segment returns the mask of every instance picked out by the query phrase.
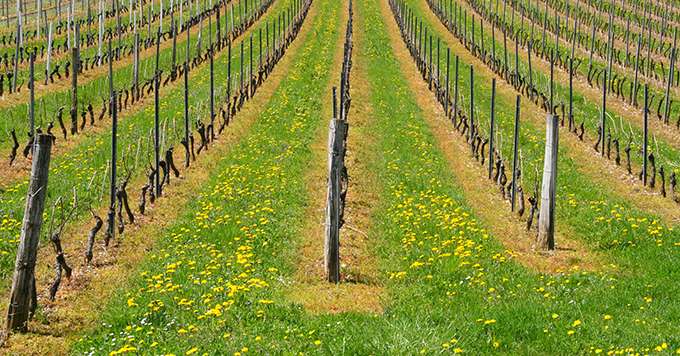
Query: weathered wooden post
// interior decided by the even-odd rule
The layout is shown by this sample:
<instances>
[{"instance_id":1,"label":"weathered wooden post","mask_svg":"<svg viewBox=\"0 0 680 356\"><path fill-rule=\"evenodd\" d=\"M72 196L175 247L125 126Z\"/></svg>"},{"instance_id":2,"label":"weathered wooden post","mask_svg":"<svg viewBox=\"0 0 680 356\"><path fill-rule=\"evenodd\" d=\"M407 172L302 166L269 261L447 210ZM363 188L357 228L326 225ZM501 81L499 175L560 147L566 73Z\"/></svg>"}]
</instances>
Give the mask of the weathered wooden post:
<instances>
[{"instance_id":1,"label":"weathered wooden post","mask_svg":"<svg viewBox=\"0 0 680 356\"><path fill-rule=\"evenodd\" d=\"M638 79L640 52L642 40L642 34L638 34L638 41L635 60L635 72L633 86L631 91L630 104L632 105L637 106L637 97Z\"/></svg>"},{"instance_id":2,"label":"weathered wooden post","mask_svg":"<svg viewBox=\"0 0 680 356\"><path fill-rule=\"evenodd\" d=\"M445 99L444 108L445 114L448 120L449 118L449 111L450 89L450 48L447 48L446 67L446 74Z\"/></svg>"},{"instance_id":3,"label":"weathered wooden post","mask_svg":"<svg viewBox=\"0 0 680 356\"><path fill-rule=\"evenodd\" d=\"M494 76L492 79L491 104L490 118L489 141L488 168L488 178L492 180L493 173L493 169L494 161L493 157L494 149L495 125L495 106L496 84L496 79Z\"/></svg>"},{"instance_id":4,"label":"weathered wooden post","mask_svg":"<svg viewBox=\"0 0 680 356\"><path fill-rule=\"evenodd\" d=\"M533 40L532 38L529 42L527 50L528 57L528 61L529 81L529 88L532 89L531 93L533 93L533 76L532 66L531 57L533 44ZM530 99L531 97L534 94L530 94Z\"/></svg>"},{"instance_id":5,"label":"weathered wooden post","mask_svg":"<svg viewBox=\"0 0 680 356\"><path fill-rule=\"evenodd\" d=\"M513 82L514 87L518 89L520 84L520 75L519 64L518 53L519 41L519 37L515 37L515 78Z\"/></svg>"},{"instance_id":6,"label":"weathered wooden post","mask_svg":"<svg viewBox=\"0 0 680 356\"><path fill-rule=\"evenodd\" d=\"M496 66L496 53L495 46L496 48L495 37L495 21L492 20L491 22L492 28L492 32L491 36L492 42L492 51L493 69L495 72Z\"/></svg>"},{"instance_id":7,"label":"weathered wooden post","mask_svg":"<svg viewBox=\"0 0 680 356\"><path fill-rule=\"evenodd\" d=\"M17 23L17 35L15 49L14 67L13 71L12 82L12 90L9 92L15 92L16 90L16 85L18 73L19 55L20 41L22 30L20 18L21 19L19 15L19 20Z\"/></svg>"},{"instance_id":8,"label":"weathered wooden post","mask_svg":"<svg viewBox=\"0 0 680 356\"><path fill-rule=\"evenodd\" d=\"M186 31L187 35L186 50L186 58L184 64L184 68L183 72L184 76L184 130L185 154L185 167L189 167L190 163L190 152L189 129L189 111L188 88L188 76L190 56L190 31L188 28Z\"/></svg>"},{"instance_id":9,"label":"weathered wooden post","mask_svg":"<svg viewBox=\"0 0 680 356\"><path fill-rule=\"evenodd\" d=\"M428 38L429 38L429 63L427 69L428 79L428 83L430 89L432 87L433 77L433 58L432 54L433 48L433 39L431 33ZM427 49L425 55L427 56Z\"/></svg>"},{"instance_id":10,"label":"weathered wooden post","mask_svg":"<svg viewBox=\"0 0 680 356\"><path fill-rule=\"evenodd\" d=\"M108 60L109 74L109 93L110 99L109 106L112 117L111 155L110 199L110 203L107 218L107 233L105 239L105 245L108 246L110 240L115 237L115 223L116 185L117 163L117 106L116 93L114 89L113 73L112 68L112 54L111 37L109 37L108 44L109 62Z\"/></svg>"},{"instance_id":11,"label":"weathered wooden post","mask_svg":"<svg viewBox=\"0 0 680 356\"><path fill-rule=\"evenodd\" d=\"M173 20L171 30L173 34L172 37L172 70L174 74L174 72L177 66L176 64L177 62L177 52L176 48L177 42L177 34L178 36L177 25Z\"/></svg>"},{"instance_id":12,"label":"weathered wooden post","mask_svg":"<svg viewBox=\"0 0 680 356\"><path fill-rule=\"evenodd\" d=\"M232 41L230 37L227 38L228 45L228 49L227 72L227 90L226 94L227 98L227 108L226 112L227 118L227 123L231 115L231 90L232 80L231 76L232 48Z\"/></svg>"},{"instance_id":13,"label":"weathered wooden post","mask_svg":"<svg viewBox=\"0 0 680 356\"><path fill-rule=\"evenodd\" d=\"M576 15L574 22L574 26L572 39L571 58L574 58L575 56L575 51L577 40L577 38L579 19L581 19L577 16Z\"/></svg>"},{"instance_id":14,"label":"weathered wooden post","mask_svg":"<svg viewBox=\"0 0 680 356\"><path fill-rule=\"evenodd\" d=\"M647 49L646 70L645 74L648 78L650 76L651 64L651 49L652 45L651 40L651 27L652 27L651 23L651 19L648 19L648 34Z\"/></svg>"},{"instance_id":15,"label":"weathered wooden post","mask_svg":"<svg viewBox=\"0 0 680 356\"><path fill-rule=\"evenodd\" d=\"M22 227L13 276L6 325L7 332L17 331L26 332L28 320L37 307L37 298L35 280L35 265L43 218L43 213L47 191L50 156L52 140L48 134L40 134L35 141L30 180L28 190Z\"/></svg>"},{"instance_id":16,"label":"weathered wooden post","mask_svg":"<svg viewBox=\"0 0 680 356\"><path fill-rule=\"evenodd\" d=\"M249 39L249 68L248 83L247 87L249 93L247 97L254 95L255 89L254 85L252 85L253 83L253 35L251 32L251 35Z\"/></svg>"},{"instance_id":17,"label":"weathered wooden post","mask_svg":"<svg viewBox=\"0 0 680 356\"><path fill-rule=\"evenodd\" d=\"M241 93L243 93L244 87L244 65L243 61L244 57L244 41L241 41L240 46L240 86L239 88Z\"/></svg>"},{"instance_id":18,"label":"weathered wooden post","mask_svg":"<svg viewBox=\"0 0 680 356\"><path fill-rule=\"evenodd\" d=\"M453 111L453 122L455 123L457 119L458 105L459 76L459 56L457 55L456 54L455 61L454 85Z\"/></svg>"},{"instance_id":19,"label":"weathered wooden post","mask_svg":"<svg viewBox=\"0 0 680 356\"><path fill-rule=\"evenodd\" d=\"M339 236L339 231L341 223L341 175L343 170L344 146L344 141L347 134L348 125L345 120L340 120L334 117L331 121L329 135L329 167L328 196L326 214L326 231L324 245L324 262L327 280L332 283L338 283L340 279ZM334 99L336 96L335 87L333 93Z\"/></svg>"},{"instance_id":20,"label":"weathered wooden post","mask_svg":"<svg viewBox=\"0 0 680 356\"><path fill-rule=\"evenodd\" d=\"M572 56L569 60L569 109L568 128L571 132L575 125L574 121L573 110L573 58Z\"/></svg>"},{"instance_id":21,"label":"weathered wooden post","mask_svg":"<svg viewBox=\"0 0 680 356\"><path fill-rule=\"evenodd\" d=\"M554 102L554 57L552 54L550 57L550 72L549 93L549 113L553 114Z\"/></svg>"},{"instance_id":22,"label":"weathered wooden post","mask_svg":"<svg viewBox=\"0 0 680 356\"><path fill-rule=\"evenodd\" d=\"M473 56L477 55L476 54L475 39L475 18L474 14L471 14L471 37L470 35L471 41L471 46L470 46Z\"/></svg>"},{"instance_id":23,"label":"weathered wooden post","mask_svg":"<svg viewBox=\"0 0 680 356\"><path fill-rule=\"evenodd\" d=\"M546 39L547 19L547 15L548 11L547 10L548 5L546 2L546 8L544 12L543 21L542 43L542 53L545 54L546 43Z\"/></svg>"},{"instance_id":24,"label":"weathered wooden post","mask_svg":"<svg viewBox=\"0 0 680 356\"><path fill-rule=\"evenodd\" d=\"M47 85L48 83L50 71L51 57L53 36L52 33L52 22L49 23L48 32L47 55L45 71L45 79L44 84Z\"/></svg>"},{"instance_id":25,"label":"weathered wooden post","mask_svg":"<svg viewBox=\"0 0 680 356\"><path fill-rule=\"evenodd\" d=\"M669 124L670 112L671 101L670 96L670 89L673 82L673 73L675 61L676 48L677 42L677 27L674 31L674 37L672 51L671 50L670 66L668 75L668 79L665 96L664 124Z\"/></svg>"},{"instance_id":26,"label":"weathered wooden post","mask_svg":"<svg viewBox=\"0 0 680 356\"><path fill-rule=\"evenodd\" d=\"M605 156L605 146L606 142L605 138L606 132L605 128L606 126L606 106L607 84L607 72L605 69L604 74L603 83L602 106L600 125L601 156Z\"/></svg>"},{"instance_id":27,"label":"weathered wooden post","mask_svg":"<svg viewBox=\"0 0 680 356\"><path fill-rule=\"evenodd\" d=\"M214 131L214 120L215 116L214 103L214 49L212 39L212 34L211 23L209 26L209 64L210 74L209 78L210 82L210 101L209 99L210 107L210 129L208 140L211 140L215 138ZM219 21L217 27L219 29ZM219 14L219 10L217 13ZM207 151L207 145L206 148Z\"/></svg>"},{"instance_id":28,"label":"weathered wooden post","mask_svg":"<svg viewBox=\"0 0 680 356\"><path fill-rule=\"evenodd\" d=\"M480 42L481 54L484 60L485 62L486 60L486 53L484 41L484 32L483 17L480 17Z\"/></svg>"},{"instance_id":29,"label":"weathered wooden post","mask_svg":"<svg viewBox=\"0 0 680 356\"><path fill-rule=\"evenodd\" d=\"M469 132L471 148L475 147L474 146L474 135L475 131L474 110L474 68L472 64L470 64L470 114L469 112L470 120L470 134Z\"/></svg>"},{"instance_id":30,"label":"weathered wooden post","mask_svg":"<svg viewBox=\"0 0 680 356\"><path fill-rule=\"evenodd\" d=\"M608 50L607 61L608 59L607 68L606 72L610 74L609 75L610 81L615 76L611 75L612 71L612 66L614 46L613 20L613 6L611 11L610 9L609 29L608 46ZM605 77L605 82L607 87L609 87L609 83ZM604 143L604 138L603 141Z\"/></svg>"},{"instance_id":31,"label":"weathered wooden post","mask_svg":"<svg viewBox=\"0 0 680 356\"><path fill-rule=\"evenodd\" d=\"M647 186L647 171L648 149L648 83L644 89L644 100L643 123L643 141L642 152L643 160L642 171L642 175L643 185Z\"/></svg>"},{"instance_id":32,"label":"weathered wooden post","mask_svg":"<svg viewBox=\"0 0 680 356\"><path fill-rule=\"evenodd\" d=\"M629 63L630 45L629 41L630 39L630 15L628 15L626 20L625 41L626 51L624 67L628 67Z\"/></svg>"},{"instance_id":33,"label":"weathered wooden post","mask_svg":"<svg viewBox=\"0 0 680 356\"><path fill-rule=\"evenodd\" d=\"M555 206L556 186L558 153L559 133L559 126L557 117L549 113L546 117L546 138L541 196L541 204L539 218L539 229L537 239L537 247L542 250L547 250L551 251L555 249L555 241L554 237L555 227Z\"/></svg>"},{"instance_id":34,"label":"weathered wooden post","mask_svg":"<svg viewBox=\"0 0 680 356\"><path fill-rule=\"evenodd\" d=\"M35 93L34 89L35 83L34 74L34 70L35 54L31 54L29 61L29 88L30 92L29 97L29 114L30 128L31 137L35 138Z\"/></svg>"},{"instance_id":35,"label":"weathered wooden post","mask_svg":"<svg viewBox=\"0 0 680 356\"><path fill-rule=\"evenodd\" d=\"M76 40L74 45L71 49L71 62L72 66L71 81L71 107L70 111L71 121L71 135L78 133L78 91L79 53L79 42L80 41ZM79 34L79 25L76 25L76 39Z\"/></svg>"},{"instance_id":36,"label":"weathered wooden post","mask_svg":"<svg viewBox=\"0 0 680 356\"><path fill-rule=\"evenodd\" d=\"M439 90L440 86L440 39L438 36L437 41L437 46L436 65L436 80L437 90Z\"/></svg>"},{"instance_id":37,"label":"weathered wooden post","mask_svg":"<svg viewBox=\"0 0 680 356\"><path fill-rule=\"evenodd\" d=\"M595 27L596 23L597 22L593 21L591 35L591 41L589 59L589 72L592 70L595 41Z\"/></svg>"},{"instance_id":38,"label":"weathered wooden post","mask_svg":"<svg viewBox=\"0 0 680 356\"><path fill-rule=\"evenodd\" d=\"M504 75L507 81L508 75L508 60L507 41L507 33L504 27L503 32L503 37L504 57Z\"/></svg>"},{"instance_id":39,"label":"weathered wooden post","mask_svg":"<svg viewBox=\"0 0 680 356\"><path fill-rule=\"evenodd\" d=\"M99 8L98 23L98 37L97 60L97 65L101 67L102 55L102 45L104 29L103 18L103 12L102 3L101 0L99 4L100 10Z\"/></svg>"},{"instance_id":40,"label":"weathered wooden post","mask_svg":"<svg viewBox=\"0 0 680 356\"><path fill-rule=\"evenodd\" d=\"M558 59L560 57L559 44L559 36L560 30L559 26L560 22L560 18L558 14L556 12L555 21L555 55Z\"/></svg>"},{"instance_id":41,"label":"weathered wooden post","mask_svg":"<svg viewBox=\"0 0 680 356\"><path fill-rule=\"evenodd\" d=\"M520 128L519 124L520 116L520 95L516 95L516 106L514 126L513 145L513 153L511 191L511 211L515 211L516 194L517 190L518 168L517 169L518 159L519 133Z\"/></svg>"},{"instance_id":42,"label":"weathered wooden post","mask_svg":"<svg viewBox=\"0 0 680 356\"><path fill-rule=\"evenodd\" d=\"M162 194L161 190L160 157L160 113L159 100L160 82L159 59L159 52L161 31L160 27L157 32L156 41L156 54L155 63L154 84L155 84L154 97L154 162L156 174L154 180L154 189L156 193L156 197L160 197Z\"/></svg>"}]
</instances>

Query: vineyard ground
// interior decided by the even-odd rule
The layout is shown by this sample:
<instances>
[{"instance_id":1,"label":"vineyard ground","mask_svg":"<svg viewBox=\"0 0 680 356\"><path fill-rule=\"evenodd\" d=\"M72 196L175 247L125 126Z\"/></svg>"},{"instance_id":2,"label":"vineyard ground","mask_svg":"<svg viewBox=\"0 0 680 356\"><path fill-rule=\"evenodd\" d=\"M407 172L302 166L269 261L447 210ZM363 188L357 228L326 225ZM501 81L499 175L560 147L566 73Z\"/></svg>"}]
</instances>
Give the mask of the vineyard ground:
<instances>
[{"instance_id":1,"label":"vineyard ground","mask_svg":"<svg viewBox=\"0 0 680 356\"><path fill-rule=\"evenodd\" d=\"M549 354L680 354L680 285L680 234L677 203L641 187L610 160L600 159L595 151L562 128L560 137L556 251L539 253L534 245L536 232L526 230L526 215L520 219L473 155L463 135L454 128L412 58L388 0L355 0L347 165L350 179L340 245L342 280L337 286L324 281L323 244L327 181L328 128L333 109L330 90L339 85L349 1L313 1L300 32L268 78L209 149L165 189L162 197L107 250L97 245L94 265L88 266L80 260L92 219L84 213L64 230L63 246L74 269L73 278L63 283L55 302L48 302L46 292L54 274L54 251L42 241L36 270L40 306L26 334L14 333L0 349L0 354L22 355L105 354L223 355L270 354ZM461 106L465 106L472 91L479 108L476 119L488 125L491 78L496 78L497 129L505 137L511 137L515 90L470 53L445 28L423 0L403 0L427 29L461 59ZM525 195L530 195L532 178L539 179L544 146L545 112L522 97L520 147L526 160ZM102 126L55 152L57 163L68 159L64 152L108 138ZM207 93L205 63L191 79L194 97ZM148 102L133 113L136 121L151 113ZM275 14L284 13L293 0L277 0ZM594 100L591 90L581 83L576 90L588 100ZM147 179L140 173L130 182L136 191ZM160 95L179 101L179 92L167 89ZM7 308L8 290L2 290L0 308ZM476 84L464 78L473 65ZM176 112L182 105L172 101L166 104ZM674 151L673 135L663 137ZM508 142L500 150L505 157L510 151ZM106 207L98 206L95 210L104 217ZM534 68L545 76L544 63Z\"/></svg>"}]
</instances>

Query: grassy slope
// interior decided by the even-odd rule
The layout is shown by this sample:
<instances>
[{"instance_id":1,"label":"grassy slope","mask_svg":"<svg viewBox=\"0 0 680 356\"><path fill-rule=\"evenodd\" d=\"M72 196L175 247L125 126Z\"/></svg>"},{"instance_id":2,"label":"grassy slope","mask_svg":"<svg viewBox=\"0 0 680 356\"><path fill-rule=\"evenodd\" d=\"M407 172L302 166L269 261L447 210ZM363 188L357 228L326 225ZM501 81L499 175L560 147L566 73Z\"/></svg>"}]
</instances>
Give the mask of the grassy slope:
<instances>
[{"instance_id":1,"label":"grassy slope","mask_svg":"<svg viewBox=\"0 0 680 356\"><path fill-rule=\"evenodd\" d=\"M324 63L339 27L331 13L339 10L337 4L319 2L328 21L315 21L316 35L300 54L298 65L249 138L222 162L223 171L192 206L192 210L169 231L162 246L142 267L132 287L115 298L103 316L104 326L75 345L75 352L118 350L127 345L145 350L155 344L154 353L193 351L220 353L228 351L303 351L337 353L399 353L424 351L521 352L572 353L588 351L590 346L653 348L665 341L677 349L678 341L672 325L655 318L670 299L668 285L632 288L611 275L581 273L552 276L536 275L522 268L476 223L434 143L391 50L389 36L376 2L357 2L363 21L357 22L367 39L365 48L357 48L357 56L366 56L378 140L382 158L370 166L379 173L384 199L375 216L378 222L370 234L380 242L376 248L392 300L381 317L351 313L313 317L281 299L279 289L294 272L289 240L295 238L297 220L304 210L301 183L308 153L305 147L315 126L323 123L313 115L317 101L303 95L323 87L328 69Z\"/></svg>"}]
</instances>

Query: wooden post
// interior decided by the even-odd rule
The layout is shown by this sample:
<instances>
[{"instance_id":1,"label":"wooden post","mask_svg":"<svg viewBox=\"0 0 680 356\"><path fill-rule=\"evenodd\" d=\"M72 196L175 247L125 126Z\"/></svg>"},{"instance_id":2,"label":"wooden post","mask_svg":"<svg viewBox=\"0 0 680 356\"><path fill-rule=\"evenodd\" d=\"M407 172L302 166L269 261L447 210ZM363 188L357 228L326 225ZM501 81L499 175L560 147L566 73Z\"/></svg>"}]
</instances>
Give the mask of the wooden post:
<instances>
[{"instance_id":1,"label":"wooden post","mask_svg":"<svg viewBox=\"0 0 680 356\"><path fill-rule=\"evenodd\" d=\"M116 32L118 40L118 42L116 52L116 59L120 58L119 57L119 52L122 47L122 34L121 27L120 10L120 6L118 2L118 0L114 0L115 7L116 21Z\"/></svg>"},{"instance_id":2,"label":"wooden post","mask_svg":"<svg viewBox=\"0 0 680 356\"><path fill-rule=\"evenodd\" d=\"M515 88L519 88L520 78L519 64L518 53L519 39L518 35L515 39L515 79L513 84Z\"/></svg>"},{"instance_id":3,"label":"wooden post","mask_svg":"<svg viewBox=\"0 0 680 356\"><path fill-rule=\"evenodd\" d=\"M551 55L550 60L550 72L549 93L549 104L550 106L549 111L552 115L553 114L554 102L553 103L554 97L554 59L553 55Z\"/></svg>"},{"instance_id":4,"label":"wooden post","mask_svg":"<svg viewBox=\"0 0 680 356\"><path fill-rule=\"evenodd\" d=\"M78 132L78 86L79 52L79 42L80 41L76 40L74 45L71 49L71 63L72 67L71 76L71 107L70 111L71 121L71 134L74 134ZM79 25L76 25L76 33L78 33Z\"/></svg>"},{"instance_id":5,"label":"wooden post","mask_svg":"<svg viewBox=\"0 0 680 356\"><path fill-rule=\"evenodd\" d=\"M637 97L638 79L639 65L640 53L642 38L642 34L638 34L638 41L635 60L635 72L633 86L631 91L630 104L632 105L636 105L637 103Z\"/></svg>"},{"instance_id":6,"label":"wooden post","mask_svg":"<svg viewBox=\"0 0 680 356\"><path fill-rule=\"evenodd\" d=\"M483 19L484 18L480 17L480 42L481 54L485 61L486 61L486 54L484 40L484 30Z\"/></svg>"},{"instance_id":7,"label":"wooden post","mask_svg":"<svg viewBox=\"0 0 680 356\"><path fill-rule=\"evenodd\" d=\"M173 72L175 70L177 66L176 67L177 60L176 62L177 54L176 47L178 30L177 32L177 26L175 22L174 23L173 21L171 30L173 33L173 37L172 35L173 40L172 47L172 68Z\"/></svg>"},{"instance_id":8,"label":"wooden post","mask_svg":"<svg viewBox=\"0 0 680 356\"><path fill-rule=\"evenodd\" d=\"M43 214L47 189L51 147L52 141L50 136L46 134L40 134L35 141L30 180L27 195L22 227L15 265L7 317L6 327L8 332L15 331L26 332L29 316L33 314L37 305L37 299L34 273L38 247L43 219Z\"/></svg>"},{"instance_id":9,"label":"wooden post","mask_svg":"<svg viewBox=\"0 0 680 356\"><path fill-rule=\"evenodd\" d=\"M644 74L648 77L650 76L651 64L651 46L652 48L651 39L651 27L652 27L651 23L651 19L648 19L649 24L648 25L648 36L647 49L646 74Z\"/></svg>"},{"instance_id":10,"label":"wooden post","mask_svg":"<svg viewBox=\"0 0 680 356\"><path fill-rule=\"evenodd\" d=\"M437 90L439 90L440 84L440 39L438 36L437 41L437 47L436 66L436 78Z\"/></svg>"},{"instance_id":11,"label":"wooden post","mask_svg":"<svg viewBox=\"0 0 680 356\"><path fill-rule=\"evenodd\" d=\"M543 24L542 43L542 53L545 54L546 42L546 37L547 19L547 15L548 11L547 10L548 4L546 1L546 7L544 13Z\"/></svg>"},{"instance_id":12,"label":"wooden post","mask_svg":"<svg viewBox=\"0 0 680 356\"><path fill-rule=\"evenodd\" d=\"M159 28L157 32L156 41L156 50L155 67L154 82L155 86L154 95L154 102L155 104L154 111L154 163L156 172L154 181L156 197L160 197L162 193L161 189L160 158L160 117L159 98L160 82L159 59L159 52L161 29Z\"/></svg>"},{"instance_id":13,"label":"wooden post","mask_svg":"<svg viewBox=\"0 0 680 356\"><path fill-rule=\"evenodd\" d=\"M449 117L449 110L450 88L450 48L447 47L446 67L446 71L445 98L445 102L444 107L445 115L447 115L447 120Z\"/></svg>"},{"instance_id":14,"label":"wooden post","mask_svg":"<svg viewBox=\"0 0 680 356\"><path fill-rule=\"evenodd\" d=\"M471 46L470 46L473 56L476 55L475 38L475 18L474 14L471 14L471 37L470 35L471 41Z\"/></svg>"},{"instance_id":15,"label":"wooden post","mask_svg":"<svg viewBox=\"0 0 680 356\"><path fill-rule=\"evenodd\" d=\"M247 88L249 93L247 97L250 96L254 95L254 91L255 89L253 85L252 86L253 80L253 35L252 32L249 41L249 67L248 84Z\"/></svg>"},{"instance_id":16,"label":"wooden post","mask_svg":"<svg viewBox=\"0 0 680 356\"><path fill-rule=\"evenodd\" d=\"M495 41L495 21L492 20L491 22L492 28L492 32L491 36L492 42L492 52L493 66L493 70L495 70L496 66L495 61L496 63L496 55L495 46L496 48Z\"/></svg>"},{"instance_id":17,"label":"wooden post","mask_svg":"<svg viewBox=\"0 0 680 356\"><path fill-rule=\"evenodd\" d=\"M470 140L471 146L473 143L474 135L475 131L474 112L474 71L473 66L474 65L470 64L470 114L469 112L470 120Z\"/></svg>"},{"instance_id":18,"label":"wooden post","mask_svg":"<svg viewBox=\"0 0 680 356\"><path fill-rule=\"evenodd\" d=\"M643 143L642 152L643 158L642 175L643 185L647 186L647 169L648 147L648 85L645 85L644 92L644 101L643 124Z\"/></svg>"},{"instance_id":19,"label":"wooden post","mask_svg":"<svg viewBox=\"0 0 680 356\"><path fill-rule=\"evenodd\" d=\"M551 114L546 115L546 138L544 162L541 196L541 204L539 218L539 230L537 238L537 247L542 250L547 250L551 251L555 249L554 230L555 232L555 203L557 170L559 131L558 118Z\"/></svg>"},{"instance_id":20,"label":"wooden post","mask_svg":"<svg viewBox=\"0 0 680 356\"><path fill-rule=\"evenodd\" d=\"M670 90L673 80L673 73L675 61L675 57L677 41L677 27L674 32L674 36L673 45L671 53L669 73L668 74L668 79L665 96L664 124L668 124L669 123L671 99L670 101Z\"/></svg>"},{"instance_id":21,"label":"wooden post","mask_svg":"<svg viewBox=\"0 0 680 356\"><path fill-rule=\"evenodd\" d=\"M606 124L606 106L607 84L607 72L605 69L604 74L603 82L602 107L600 125L601 133L600 131L601 145L601 155L604 156L605 154L605 147L606 143L605 136L606 132L605 128Z\"/></svg>"},{"instance_id":22,"label":"wooden post","mask_svg":"<svg viewBox=\"0 0 680 356\"><path fill-rule=\"evenodd\" d=\"M99 66L101 65L102 57L102 45L104 28L103 21L103 11L101 2L100 0L99 8L100 6L98 17L98 46L97 55L98 53L97 65Z\"/></svg>"},{"instance_id":23,"label":"wooden post","mask_svg":"<svg viewBox=\"0 0 680 356\"><path fill-rule=\"evenodd\" d=\"M533 44L533 40L532 38L529 42L527 50L528 58L529 81L529 85L530 89L533 89L533 76L532 67L531 56ZM530 94L530 98L532 94Z\"/></svg>"},{"instance_id":24,"label":"wooden post","mask_svg":"<svg viewBox=\"0 0 680 356\"><path fill-rule=\"evenodd\" d=\"M575 51L577 40L578 27L579 21L579 17L575 16L574 25L574 27L572 39L571 58L574 58L575 56Z\"/></svg>"},{"instance_id":25,"label":"wooden post","mask_svg":"<svg viewBox=\"0 0 680 356\"><path fill-rule=\"evenodd\" d=\"M573 57L569 59L569 111L568 126L570 132L574 127L575 126L573 113Z\"/></svg>"},{"instance_id":26,"label":"wooden post","mask_svg":"<svg viewBox=\"0 0 680 356\"><path fill-rule=\"evenodd\" d=\"M493 168L494 162L493 158L494 148L495 126L495 106L496 84L496 79L494 76L492 79L491 104L490 122L489 139L489 144L488 167L488 178L492 180L493 172Z\"/></svg>"},{"instance_id":27,"label":"wooden post","mask_svg":"<svg viewBox=\"0 0 680 356\"><path fill-rule=\"evenodd\" d=\"M594 49L595 43L595 21L593 21L593 23L591 35L591 42L589 60L589 73L592 68L593 62Z\"/></svg>"},{"instance_id":28,"label":"wooden post","mask_svg":"<svg viewBox=\"0 0 680 356\"><path fill-rule=\"evenodd\" d=\"M455 61L454 85L453 111L453 121L455 122L457 119L458 102L459 78L459 56L457 55L456 54Z\"/></svg>"},{"instance_id":29,"label":"wooden post","mask_svg":"<svg viewBox=\"0 0 680 356\"><path fill-rule=\"evenodd\" d=\"M555 21L555 55L558 59L560 55L559 52L559 29L560 19L558 14L556 12Z\"/></svg>"},{"instance_id":30,"label":"wooden post","mask_svg":"<svg viewBox=\"0 0 680 356\"><path fill-rule=\"evenodd\" d=\"M50 71L52 44L53 39L52 36L52 22L49 23L48 32L48 33L47 55L45 73L45 79L44 84L47 85L48 83Z\"/></svg>"},{"instance_id":31,"label":"wooden post","mask_svg":"<svg viewBox=\"0 0 680 356\"><path fill-rule=\"evenodd\" d=\"M214 103L214 50L212 40L212 35L211 24L209 27L209 51L210 87L210 123L211 129L209 133L205 133L210 135L209 140L214 139L214 120L215 116ZM217 26L219 29L219 21ZM206 148L207 151L207 145Z\"/></svg>"},{"instance_id":32,"label":"wooden post","mask_svg":"<svg viewBox=\"0 0 680 356\"><path fill-rule=\"evenodd\" d=\"M185 161L185 167L189 167L190 163L190 157L189 124L189 112L188 89L188 76L190 56L190 31L188 28L186 31L187 35L186 52L186 59L184 63L184 130L184 139L186 144Z\"/></svg>"},{"instance_id":33,"label":"wooden post","mask_svg":"<svg viewBox=\"0 0 680 356\"><path fill-rule=\"evenodd\" d=\"M505 29L503 31L503 36L504 56L504 73L506 80L508 76L508 61L507 42L507 35Z\"/></svg>"},{"instance_id":34,"label":"wooden post","mask_svg":"<svg viewBox=\"0 0 680 356\"><path fill-rule=\"evenodd\" d=\"M109 37L108 46L109 59L108 63L109 71L109 81L110 109L112 116L111 158L110 197L110 203L108 213L108 229L105 244L108 245L109 241L115 237L115 203L117 163L117 105L116 94L114 87L112 65L112 54L111 37Z\"/></svg>"},{"instance_id":35,"label":"wooden post","mask_svg":"<svg viewBox=\"0 0 680 356\"><path fill-rule=\"evenodd\" d=\"M231 66L232 56L231 52L232 50L232 41L229 36L227 39L228 50L227 71L227 94L226 92L227 100L227 105L226 114L229 119L231 116L231 87L232 83L231 76L231 70L232 64Z\"/></svg>"},{"instance_id":36,"label":"wooden post","mask_svg":"<svg viewBox=\"0 0 680 356\"><path fill-rule=\"evenodd\" d=\"M625 67L628 67L629 63L630 46L629 42L630 38L630 15L628 15L627 18L626 26L625 41L626 48Z\"/></svg>"},{"instance_id":37,"label":"wooden post","mask_svg":"<svg viewBox=\"0 0 680 356\"><path fill-rule=\"evenodd\" d=\"M16 85L18 73L19 52L20 44L21 30L22 32L21 22L20 20L21 18L19 14L19 20L17 23L17 35L15 49L14 67L13 71L12 82L12 92L16 91Z\"/></svg>"},{"instance_id":38,"label":"wooden post","mask_svg":"<svg viewBox=\"0 0 680 356\"><path fill-rule=\"evenodd\" d=\"M31 134L31 137L35 138L35 93L34 89L35 83L34 74L34 70L35 54L30 54L29 71L29 88L30 92L29 99L29 117L30 125L29 129Z\"/></svg>"},{"instance_id":39,"label":"wooden post","mask_svg":"<svg viewBox=\"0 0 680 356\"><path fill-rule=\"evenodd\" d=\"M241 41L240 46L240 91L243 92L244 84L244 66L243 62L244 54L244 41Z\"/></svg>"},{"instance_id":40,"label":"wooden post","mask_svg":"<svg viewBox=\"0 0 680 356\"><path fill-rule=\"evenodd\" d=\"M338 119L334 117L331 121L329 135L329 173L326 216L326 231L324 245L324 263L327 280L332 283L338 283L340 279L339 238L339 231L341 223L341 174L343 170L344 148L344 144L347 133L348 126L346 121ZM335 87L334 90L334 99L335 97Z\"/></svg>"},{"instance_id":41,"label":"wooden post","mask_svg":"<svg viewBox=\"0 0 680 356\"><path fill-rule=\"evenodd\" d=\"M511 211L515 212L515 207L518 175L517 174L518 154L519 138L519 134L520 126L519 128L520 112L520 95L516 95L516 106L514 128L513 152L512 173L512 178L511 185L512 183L511 196Z\"/></svg>"}]
</instances>

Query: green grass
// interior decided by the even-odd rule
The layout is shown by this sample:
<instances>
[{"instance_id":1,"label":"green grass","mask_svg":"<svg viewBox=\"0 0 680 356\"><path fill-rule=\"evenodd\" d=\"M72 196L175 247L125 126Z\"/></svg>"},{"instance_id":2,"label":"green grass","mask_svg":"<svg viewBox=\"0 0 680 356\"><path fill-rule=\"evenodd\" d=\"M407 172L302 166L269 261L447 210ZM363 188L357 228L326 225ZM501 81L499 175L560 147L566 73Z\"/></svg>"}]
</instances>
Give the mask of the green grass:
<instances>
[{"instance_id":1,"label":"green grass","mask_svg":"<svg viewBox=\"0 0 680 356\"><path fill-rule=\"evenodd\" d=\"M139 269L130 286L110 301L99 328L75 344L73 353L100 353L133 347L142 353L194 352L216 354L247 351L255 353L402 354L466 351L475 354L573 354L605 349L628 353L680 349L676 296L677 247L645 240L629 246L603 251L607 258L625 263L619 274L576 272L546 276L526 270L476 221L433 138L395 59L377 1L355 3L364 42L354 53L365 58L373 113L371 124L381 157L368 166L376 173L383 198L372 218L376 223L369 232L389 296L383 315L375 316L353 313L313 316L285 300L282 293L294 275L294 256L305 208L304 172L314 131L326 120L314 115L321 100L305 94L325 89L334 39L340 34L337 11L345 11L333 2L323 2L311 36L296 57L295 66L248 137L221 161L219 172L183 217L161 237L160 245ZM573 211L589 210L585 199ZM592 231L593 239L602 238L600 230ZM561 161L560 172L569 171ZM578 214L584 225L589 220ZM596 223L583 228L596 229Z\"/></svg>"}]
</instances>

